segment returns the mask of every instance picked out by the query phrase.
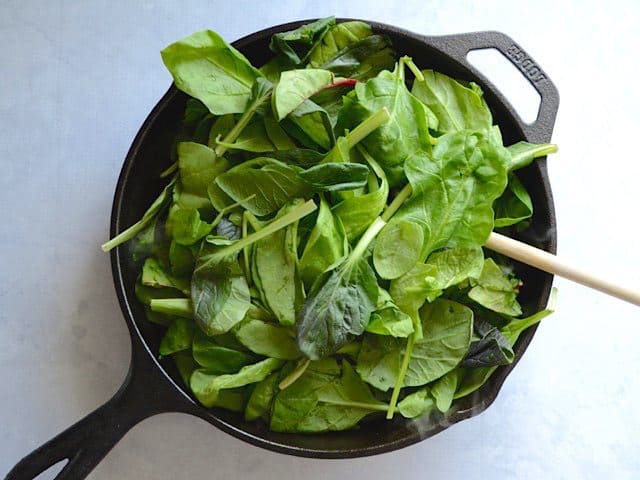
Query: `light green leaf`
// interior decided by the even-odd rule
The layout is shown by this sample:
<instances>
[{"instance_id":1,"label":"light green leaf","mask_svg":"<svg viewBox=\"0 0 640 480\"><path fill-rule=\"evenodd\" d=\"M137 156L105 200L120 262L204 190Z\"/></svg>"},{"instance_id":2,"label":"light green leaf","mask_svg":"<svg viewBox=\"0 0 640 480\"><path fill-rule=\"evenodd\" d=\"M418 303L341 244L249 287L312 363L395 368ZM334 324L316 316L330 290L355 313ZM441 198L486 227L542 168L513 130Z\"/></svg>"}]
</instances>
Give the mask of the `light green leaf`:
<instances>
[{"instance_id":1,"label":"light green leaf","mask_svg":"<svg viewBox=\"0 0 640 480\"><path fill-rule=\"evenodd\" d=\"M288 329L274 324L259 320L251 320L241 324L235 332L237 339L247 348L253 352L265 356L285 360L292 360L300 357L301 355L296 346L294 333Z\"/></svg>"},{"instance_id":2,"label":"light green leaf","mask_svg":"<svg viewBox=\"0 0 640 480\"><path fill-rule=\"evenodd\" d=\"M466 86L446 75L432 70L422 70L423 79L416 79L413 84L412 93L434 113L438 119L438 131L443 132L453 132L467 129L472 130L484 130L492 127L492 115L483 97L482 92L477 85Z\"/></svg>"},{"instance_id":3,"label":"light green leaf","mask_svg":"<svg viewBox=\"0 0 640 480\"><path fill-rule=\"evenodd\" d=\"M374 246L373 255L374 265L378 274L385 279L394 279L399 277L409 271L419 260L424 239L423 228L416 223L406 220L401 220L388 223L382 230L376 240Z\"/></svg>"},{"instance_id":4,"label":"light green leaf","mask_svg":"<svg viewBox=\"0 0 640 480\"><path fill-rule=\"evenodd\" d=\"M241 53L224 41L217 33L210 30L203 30L170 45L161 52L162 59L172 76L177 87L189 95L202 101L214 115L244 112L251 93L251 87L260 74Z\"/></svg>"},{"instance_id":5,"label":"light green leaf","mask_svg":"<svg viewBox=\"0 0 640 480\"><path fill-rule=\"evenodd\" d=\"M285 363L280 360L268 358L257 363L243 367L240 371L234 374L215 375L208 372L204 369L198 369L193 372L190 381L190 386L194 394L198 400L203 406L208 407L214 406L222 390L235 388L259 382L266 378L269 374L278 369Z\"/></svg>"},{"instance_id":6,"label":"light green leaf","mask_svg":"<svg viewBox=\"0 0 640 480\"><path fill-rule=\"evenodd\" d=\"M482 271L478 279L472 281L473 288L468 293L469 298L475 301L484 307L496 312L511 316L519 316L522 312L521 308L517 300L518 291L517 287L520 282L516 279L511 279L505 275L493 259L490 258L485 260Z\"/></svg>"},{"instance_id":7,"label":"light green leaf","mask_svg":"<svg viewBox=\"0 0 640 480\"><path fill-rule=\"evenodd\" d=\"M274 116L278 121L284 118L303 104L308 99L316 93L330 84L334 81L334 77L333 73L326 70L316 69L303 69L299 70L292 70L281 73L280 79L275 88L272 99Z\"/></svg>"}]
</instances>

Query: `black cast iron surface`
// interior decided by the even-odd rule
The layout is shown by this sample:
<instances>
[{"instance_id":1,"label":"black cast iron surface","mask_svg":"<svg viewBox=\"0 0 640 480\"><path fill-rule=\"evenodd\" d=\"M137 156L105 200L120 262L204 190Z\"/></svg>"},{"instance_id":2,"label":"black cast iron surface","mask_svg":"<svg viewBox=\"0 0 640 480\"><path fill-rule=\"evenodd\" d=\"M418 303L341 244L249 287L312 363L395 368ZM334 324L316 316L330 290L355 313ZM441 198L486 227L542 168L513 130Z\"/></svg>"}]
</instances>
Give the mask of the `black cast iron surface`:
<instances>
[{"instance_id":1,"label":"black cast iron surface","mask_svg":"<svg viewBox=\"0 0 640 480\"><path fill-rule=\"evenodd\" d=\"M206 409L198 405L182 384L179 376L169 359L158 361L156 355L162 331L147 320L133 293L138 269L126 245L111 252L112 268L117 295L131 336L132 356L129 372L121 388L107 403L21 460L7 476L8 480L31 479L61 460L69 460L56 479L80 479L86 476L130 428L145 418L163 412L182 412L195 415L242 440L280 453L319 458L347 458L378 454L402 448L434 435L453 424L482 412L494 401L504 381L524 353L537 328L527 329L515 346L516 362L499 369L485 386L474 395L460 400L446 417L387 421L380 419L369 421L356 430L315 435L271 433L263 424L243 421L242 415L218 409ZM538 143L550 141L559 101L557 90L544 72L530 56L508 36L498 32L481 32L441 36L425 36L380 23L370 22L376 32L388 35L399 53L411 56L421 68L432 68L457 78L474 81L482 86L496 123L500 126L506 145L522 140ZM111 223L112 236L136 222L164 186L158 174L170 164L169 154L172 142L180 125L187 96L172 86L151 112L138 133L127 155L116 187ZM496 48L523 74L540 95L541 103L537 119L533 124L524 124L500 92L465 60L469 50ZM556 248L556 230L553 201L544 158L518 173L533 198L535 212L531 227L519 239L554 253ZM552 276L519 264L517 273L525 282L520 298L526 314L545 308L551 290ZM252 34L233 43L255 65L261 65L271 57L268 45L271 34L292 29L312 20L305 20L277 26Z\"/></svg>"}]
</instances>

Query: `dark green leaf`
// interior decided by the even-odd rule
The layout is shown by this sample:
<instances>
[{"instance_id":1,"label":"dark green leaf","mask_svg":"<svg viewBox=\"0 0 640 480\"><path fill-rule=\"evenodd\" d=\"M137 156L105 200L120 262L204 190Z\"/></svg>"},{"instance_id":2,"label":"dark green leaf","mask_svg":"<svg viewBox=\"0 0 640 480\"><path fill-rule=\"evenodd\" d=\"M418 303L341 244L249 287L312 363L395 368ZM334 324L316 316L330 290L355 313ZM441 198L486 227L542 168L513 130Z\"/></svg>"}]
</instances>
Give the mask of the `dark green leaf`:
<instances>
[{"instance_id":1,"label":"dark green leaf","mask_svg":"<svg viewBox=\"0 0 640 480\"><path fill-rule=\"evenodd\" d=\"M510 364L514 358L514 353L509 342L503 334L493 325L478 318L474 319L474 333L478 339L473 341L465 358L460 366L470 368L487 367Z\"/></svg>"},{"instance_id":2,"label":"dark green leaf","mask_svg":"<svg viewBox=\"0 0 640 480\"><path fill-rule=\"evenodd\" d=\"M243 319L250 305L250 297L248 285L240 267L235 258L226 258L214 263L203 266L208 257L204 256L198 259L192 280L192 297L194 312L194 317L199 327L208 335L215 335L227 332Z\"/></svg>"},{"instance_id":3,"label":"dark green leaf","mask_svg":"<svg viewBox=\"0 0 640 480\"><path fill-rule=\"evenodd\" d=\"M355 163L323 163L303 171L298 174L310 187L317 191L326 191L331 192L345 190L350 190L364 187L367 183L370 171L366 165Z\"/></svg>"},{"instance_id":4,"label":"dark green leaf","mask_svg":"<svg viewBox=\"0 0 640 480\"><path fill-rule=\"evenodd\" d=\"M527 191L515 174L510 173L507 188L502 195L494 202L495 218L494 223L495 227L505 227L518 224L525 221L531 217L533 213L533 206L532 201Z\"/></svg>"},{"instance_id":5,"label":"dark green leaf","mask_svg":"<svg viewBox=\"0 0 640 480\"><path fill-rule=\"evenodd\" d=\"M306 286L310 288L316 279L342 259L346 257L349 248L342 223L338 217L333 216L327 202L322 198L320 205L318 216L307 242L298 266L299 273Z\"/></svg>"},{"instance_id":6,"label":"dark green leaf","mask_svg":"<svg viewBox=\"0 0 640 480\"><path fill-rule=\"evenodd\" d=\"M378 289L375 274L365 259L360 257L348 259L335 269L324 274L313 286L298 316L298 348L310 359L318 359L335 352L355 335L362 334L377 303Z\"/></svg>"},{"instance_id":7,"label":"dark green leaf","mask_svg":"<svg viewBox=\"0 0 640 480\"><path fill-rule=\"evenodd\" d=\"M263 380L256 384L255 388L253 390L245 408L245 420L249 421L256 420L268 414L274 398L278 391L278 381L279 377L278 373L273 373Z\"/></svg>"},{"instance_id":8,"label":"dark green leaf","mask_svg":"<svg viewBox=\"0 0 640 480\"><path fill-rule=\"evenodd\" d=\"M275 53L283 57L292 65L300 65L305 62L314 45L321 40L330 27L335 24L335 17L327 17L302 26L290 31L278 33L272 36L269 48Z\"/></svg>"},{"instance_id":9,"label":"dark green leaf","mask_svg":"<svg viewBox=\"0 0 640 480\"><path fill-rule=\"evenodd\" d=\"M184 350L190 349L193 341L194 326L192 320L183 318L176 318L172 324L169 327L161 341L159 348L160 355L165 356Z\"/></svg>"},{"instance_id":10,"label":"dark green leaf","mask_svg":"<svg viewBox=\"0 0 640 480\"><path fill-rule=\"evenodd\" d=\"M235 373L245 366L255 362L258 359L252 354L233 348L234 344L228 345L221 344L223 339L221 336L208 337L199 330L195 332L192 349L194 360L209 372L215 374L224 374Z\"/></svg>"}]
</instances>

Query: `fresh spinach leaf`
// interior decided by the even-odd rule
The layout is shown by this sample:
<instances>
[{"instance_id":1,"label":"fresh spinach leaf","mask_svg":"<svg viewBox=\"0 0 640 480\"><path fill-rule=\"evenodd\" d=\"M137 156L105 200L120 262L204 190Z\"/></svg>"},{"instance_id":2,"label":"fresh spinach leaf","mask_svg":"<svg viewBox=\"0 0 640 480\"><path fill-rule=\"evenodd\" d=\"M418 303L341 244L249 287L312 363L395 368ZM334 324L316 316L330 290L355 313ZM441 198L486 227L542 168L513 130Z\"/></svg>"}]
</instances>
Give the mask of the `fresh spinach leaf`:
<instances>
[{"instance_id":1,"label":"fresh spinach leaf","mask_svg":"<svg viewBox=\"0 0 640 480\"><path fill-rule=\"evenodd\" d=\"M399 309L393 302L390 295L386 290L379 288L378 303L376 309L371 315L370 320L365 329L366 332L382 335L389 335L395 337L407 337L414 332L413 322L410 316Z\"/></svg>"},{"instance_id":2,"label":"fresh spinach leaf","mask_svg":"<svg viewBox=\"0 0 640 480\"><path fill-rule=\"evenodd\" d=\"M232 168L216 178L216 184L235 201L255 215L262 216L275 212L295 198L308 196L309 192L308 186L298 177L296 168L267 157L259 157Z\"/></svg>"},{"instance_id":3,"label":"fresh spinach leaf","mask_svg":"<svg viewBox=\"0 0 640 480\"><path fill-rule=\"evenodd\" d=\"M281 74L280 79L275 88L272 99L273 110L276 120L280 121L298 108L309 98L334 82L334 74L330 71L319 69L301 69L286 71Z\"/></svg>"},{"instance_id":4,"label":"fresh spinach leaf","mask_svg":"<svg viewBox=\"0 0 640 480\"><path fill-rule=\"evenodd\" d=\"M146 259L142 269L141 281L143 285L159 288L164 287L177 289L188 295L190 294L189 282L181 278L176 277L167 271L167 267L161 263L158 259L151 257Z\"/></svg>"},{"instance_id":5,"label":"fresh spinach leaf","mask_svg":"<svg viewBox=\"0 0 640 480\"><path fill-rule=\"evenodd\" d=\"M476 279L480 276L483 269L484 261L482 250L480 246L471 246L469 247L460 247L447 249L435 252L428 257L424 271L424 281L423 290L426 300L430 302L441 295L443 291L450 287L461 283L469 279Z\"/></svg>"},{"instance_id":6,"label":"fresh spinach leaf","mask_svg":"<svg viewBox=\"0 0 640 480\"><path fill-rule=\"evenodd\" d=\"M213 374L228 374L238 372L242 367L256 362L257 358L253 354L238 350L234 344L226 344L222 336L207 337L201 330L196 330L193 340L192 349L193 357L197 364Z\"/></svg>"},{"instance_id":7,"label":"fresh spinach leaf","mask_svg":"<svg viewBox=\"0 0 640 480\"><path fill-rule=\"evenodd\" d=\"M344 98L344 106L340 112L336 130L352 129L366 118L382 108L386 108L390 115L389 121L366 137L361 144L373 158L384 170L390 185L395 186L402 182L404 178L403 165L410 159L414 159L415 163L421 164L425 161L426 155L431 149L428 127L435 128L431 123L429 110L417 98L410 93L405 84L404 63L400 62L393 72L383 71L365 83L358 83L353 92Z\"/></svg>"},{"instance_id":8,"label":"fresh spinach leaf","mask_svg":"<svg viewBox=\"0 0 640 480\"><path fill-rule=\"evenodd\" d=\"M360 80L366 80L374 77L384 70L391 70L395 62L395 53L393 49L389 38L382 35L371 35L353 44L346 46L318 67L331 71L335 74Z\"/></svg>"},{"instance_id":9,"label":"fresh spinach leaf","mask_svg":"<svg viewBox=\"0 0 640 480\"><path fill-rule=\"evenodd\" d=\"M421 254L424 259L433 251L446 246L457 247L483 245L493 229L493 203L503 192L507 183L507 171L508 153L497 140L492 132L484 133L465 130L442 135L427 160L419 157L409 158L404 165L405 171L413 190L412 194L396 214L396 218L406 218L422 225L425 231L425 240Z\"/></svg>"},{"instance_id":10,"label":"fresh spinach leaf","mask_svg":"<svg viewBox=\"0 0 640 480\"><path fill-rule=\"evenodd\" d=\"M494 203L495 218L494 223L495 227L505 227L519 224L523 221L526 227L526 220L532 217L533 211L533 206L532 201L527 191L515 174L510 173L507 187L503 194Z\"/></svg>"},{"instance_id":11,"label":"fresh spinach leaf","mask_svg":"<svg viewBox=\"0 0 640 480\"><path fill-rule=\"evenodd\" d=\"M313 286L298 316L298 334L297 338L299 350L309 358L315 360L334 353L356 335L362 334L376 305L378 290L375 274L364 257L356 254L334 269L322 275Z\"/></svg>"},{"instance_id":12,"label":"fresh spinach leaf","mask_svg":"<svg viewBox=\"0 0 640 480\"><path fill-rule=\"evenodd\" d=\"M180 191L176 202L183 208L199 209L212 207L208 196L207 189L217 176L228 169L230 165L224 158L219 158L213 149L201 144L192 142L180 142L178 146L178 162L180 174Z\"/></svg>"},{"instance_id":13,"label":"fresh spinach leaf","mask_svg":"<svg viewBox=\"0 0 640 480\"><path fill-rule=\"evenodd\" d=\"M263 380L257 383L250 396L244 411L245 420L252 421L267 415L270 410L275 396L278 390L278 382L279 376L277 372L271 374Z\"/></svg>"},{"instance_id":14,"label":"fresh spinach leaf","mask_svg":"<svg viewBox=\"0 0 640 480\"><path fill-rule=\"evenodd\" d=\"M353 241L361 235L374 220L378 217L385 207L387 201L389 190L389 185L384 172L366 151L358 147L357 151L361 153L375 174L370 174L368 192L345 199L332 207L332 211L335 216L341 220L343 226L349 242Z\"/></svg>"},{"instance_id":15,"label":"fresh spinach leaf","mask_svg":"<svg viewBox=\"0 0 640 480\"><path fill-rule=\"evenodd\" d=\"M298 272L308 290L314 282L318 278L347 255L349 247L343 225L339 217L333 215L326 200L321 199L317 220L311 232L299 262Z\"/></svg>"},{"instance_id":16,"label":"fresh spinach leaf","mask_svg":"<svg viewBox=\"0 0 640 480\"><path fill-rule=\"evenodd\" d=\"M332 192L346 190L351 190L363 187L367 184L370 170L366 165L355 163L324 163L304 170L298 173L300 178L316 191L321 191Z\"/></svg>"},{"instance_id":17,"label":"fresh spinach leaf","mask_svg":"<svg viewBox=\"0 0 640 480\"><path fill-rule=\"evenodd\" d=\"M275 53L285 58L288 63L296 66L305 63L312 49L317 42L320 42L331 26L335 25L335 17L327 17L308 24L303 25L291 31L278 33L272 36L269 48Z\"/></svg>"},{"instance_id":18,"label":"fresh spinach leaf","mask_svg":"<svg viewBox=\"0 0 640 480\"><path fill-rule=\"evenodd\" d=\"M436 404L428 388L424 388L406 396L403 400L398 403L398 409L404 418L415 418L435 410Z\"/></svg>"},{"instance_id":19,"label":"fresh spinach leaf","mask_svg":"<svg viewBox=\"0 0 640 480\"><path fill-rule=\"evenodd\" d=\"M471 281L472 287L468 294L470 298L484 307L496 312L512 316L518 316L523 312L517 300L517 298L520 281L516 279L511 279L505 275L492 258L486 259L481 273L478 279Z\"/></svg>"},{"instance_id":20,"label":"fresh spinach leaf","mask_svg":"<svg viewBox=\"0 0 640 480\"><path fill-rule=\"evenodd\" d=\"M359 21L349 21L336 24L330 27L321 40L315 44L309 55L308 62L309 66L313 68L322 68L322 65L335 58L338 53L344 49L351 46L373 34L371 27L367 23Z\"/></svg>"},{"instance_id":21,"label":"fresh spinach leaf","mask_svg":"<svg viewBox=\"0 0 640 480\"><path fill-rule=\"evenodd\" d=\"M495 326L477 317L474 321L474 332L477 339L472 342L465 358L460 366L470 368L487 367L510 364L514 358L514 353L508 340Z\"/></svg>"},{"instance_id":22,"label":"fresh spinach leaf","mask_svg":"<svg viewBox=\"0 0 640 480\"><path fill-rule=\"evenodd\" d=\"M210 30L203 30L170 45L161 52L163 62L171 74L177 87L189 95L201 101L215 115L244 112L251 94L251 87L260 74L239 51L224 41L217 33Z\"/></svg>"},{"instance_id":23,"label":"fresh spinach leaf","mask_svg":"<svg viewBox=\"0 0 640 480\"><path fill-rule=\"evenodd\" d=\"M295 337L295 332L284 327L260 320L251 320L242 323L234 332L238 340L248 349L257 354L269 357L285 360L292 360L300 357L301 355L296 346Z\"/></svg>"},{"instance_id":24,"label":"fresh spinach leaf","mask_svg":"<svg viewBox=\"0 0 640 480\"><path fill-rule=\"evenodd\" d=\"M193 341L194 326L192 320L183 318L176 318L166 331L160 343L159 352L161 356L167 356L180 351L190 349Z\"/></svg>"},{"instance_id":25,"label":"fresh spinach leaf","mask_svg":"<svg viewBox=\"0 0 640 480\"><path fill-rule=\"evenodd\" d=\"M295 323L296 310L302 300L302 287L300 277L297 270L297 224L293 223L287 227L254 244L253 248L252 277L260 293L263 303L275 316L282 325L291 325ZM290 208L284 207L277 218L283 216Z\"/></svg>"},{"instance_id":26,"label":"fresh spinach leaf","mask_svg":"<svg viewBox=\"0 0 640 480\"><path fill-rule=\"evenodd\" d=\"M509 170L512 171L522 168L530 164L534 159L545 156L549 154L557 152L558 149L556 145L552 144L533 144L522 141L507 147L507 149L511 156L509 163Z\"/></svg>"},{"instance_id":27,"label":"fresh spinach leaf","mask_svg":"<svg viewBox=\"0 0 640 480\"><path fill-rule=\"evenodd\" d=\"M471 340L473 312L463 305L449 300L439 299L433 303L424 305L419 312L423 331L423 338L415 341L403 384L405 387L425 385L441 377L456 367L462 360L468 351ZM358 359L357 370L363 380L381 390L386 391L395 385L407 341L374 335L366 335Z\"/></svg>"},{"instance_id":28,"label":"fresh spinach leaf","mask_svg":"<svg viewBox=\"0 0 640 480\"><path fill-rule=\"evenodd\" d=\"M342 374L334 359L318 362L312 362L299 379L276 395L271 418L270 427L273 431L311 433L353 428L361 419L373 412L386 410L386 405L375 398L367 386L360 379L348 362L342 362ZM318 363L328 363L328 367L313 365Z\"/></svg>"},{"instance_id":29,"label":"fresh spinach leaf","mask_svg":"<svg viewBox=\"0 0 640 480\"><path fill-rule=\"evenodd\" d=\"M475 130L482 131L492 127L492 116L481 91L479 87L473 83L467 86L441 73L431 70L423 70L421 77L414 81L411 92L431 110L438 119L438 130L443 133L465 130Z\"/></svg>"},{"instance_id":30,"label":"fresh spinach leaf","mask_svg":"<svg viewBox=\"0 0 640 480\"><path fill-rule=\"evenodd\" d=\"M400 220L387 224L381 231L374 245L373 256L374 265L377 272L383 279L394 279L399 277L407 272L419 261L424 238L423 228L418 224L408 220Z\"/></svg>"},{"instance_id":31,"label":"fresh spinach leaf","mask_svg":"<svg viewBox=\"0 0 640 480\"><path fill-rule=\"evenodd\" d=\"M284 363L282 360L268 358L254 364L243 367L236 373L219 375L210 373L205 369L196 369L193 373L190 380L190 387L199 402L206 407L210 407L215 406L223 390L236 388L262 381L272 372L279 369Z\"/></svg>"}]
</instances>

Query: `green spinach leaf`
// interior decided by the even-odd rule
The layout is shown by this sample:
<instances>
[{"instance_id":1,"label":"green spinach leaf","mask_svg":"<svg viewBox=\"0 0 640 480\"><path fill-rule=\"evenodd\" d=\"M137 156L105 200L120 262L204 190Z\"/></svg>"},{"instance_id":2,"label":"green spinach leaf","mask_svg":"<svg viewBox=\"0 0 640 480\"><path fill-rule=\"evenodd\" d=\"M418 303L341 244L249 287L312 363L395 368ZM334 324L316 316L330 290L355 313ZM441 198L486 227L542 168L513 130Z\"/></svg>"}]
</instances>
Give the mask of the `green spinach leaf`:
<instances>
[{"instance_id":1,"label":"green spinach leaf","mask_svg":"<svg viewBox=\"0 0 640 480\"><path fill-rule=\"evenodd\" d=\"M252 213L259 216L267 215L278 210L295 198L308 196L309 192L308 186L298 177L296 168L267 157L259 157L234 167L216 178L216 184L230 197Z\"/></svg>"},{"instance_id":2,"label":"green spinach leaf","mask_svg":"<svg viewBox=\"0 0 640 480\"><path fill-rule=\"evenodd\" d=\"M468 293L469 298L470 298L484 307L496 312L511 316L519 316L522 312L521 308L517 300L517 298L520 281L516 279L511 279L505 275L492 258L486 259L481 273L478 279L471 282L473 287Z\"/></svg>"},{"instance_id":3,"label":"green spinach leaf","mask_svg":"<svg viewBox=\"0 0 640 480\"><path fill-rule=\"evenodd\" d=\"M161 53L163 62L171 74L177 87L181 90L204 103L212 114L219 115L244 112L251 94L251 87L260 74L241 53L227 43L216 33L210 30L205 30L193 34L165 48Z\"/></svg>"},{"instance_id":4,"label":"green spinach leaf","mask_svg":"<svg viewBox=\"0 0 640 480\"><path fill-rule=\"evenodd\" d=\"M243 367L237 373L218 375L210 373L205 369L196 369L193 373L190 380L190 386L194 394L200 403L206 407L215 406L218 400L222 390L235 388L259 382L265 379L268 375L282 366L284 362L276 359L268 358L257 363Z\"/></svg>"},{"instance_id":5,"label":"green spinach leaf","mask_svg":"<svg viewBox=\"0 0 640 480\"><path fill-rule=\"evenodd\" d=\"M422 70L422 77L415 80L411 92L432 111L438 119L438 130L444 133L465 130L485 130L492 127L492 116L481 91L479 87L473 83L467 86L441 73L431 70Z\"/></svg>"}]
</instances>

